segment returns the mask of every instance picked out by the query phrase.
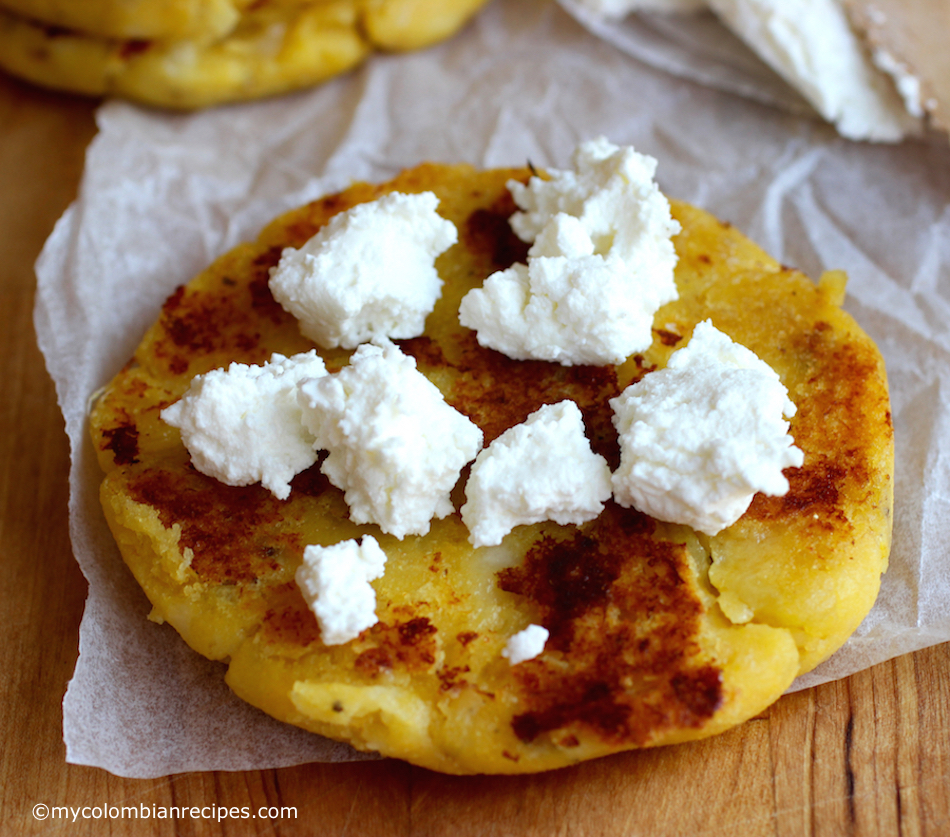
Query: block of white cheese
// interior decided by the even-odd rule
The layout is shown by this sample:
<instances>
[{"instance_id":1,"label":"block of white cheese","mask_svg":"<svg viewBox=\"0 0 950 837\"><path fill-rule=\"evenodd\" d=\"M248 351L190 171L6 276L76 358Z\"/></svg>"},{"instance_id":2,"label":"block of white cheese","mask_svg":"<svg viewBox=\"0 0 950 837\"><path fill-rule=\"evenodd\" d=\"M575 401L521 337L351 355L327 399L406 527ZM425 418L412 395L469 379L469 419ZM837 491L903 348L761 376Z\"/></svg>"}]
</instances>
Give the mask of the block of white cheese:
<instances>
[{"instance_id":1,"label":"block of white cheese","mask_svg":"<svg viewBox=\"0 0 950 837\"><path fill-rule=\"evenodd\" d=\"M476 331L479 343L518 360L532 359L554 361L564 364L615 365L652 344L652 318L661 305L678 298L673 273L677 259L671 238L680 228L670 215L670 206L653 181L657 160L601 138L581 143L574 155L574 170L551 170L548 179L533 176L527 185L515 181L508 185L520 210L511 217L511 227L523 240L533 242L526 265L518 264L489 276L481 287L467 293L458 309L461 324Z\"/></svg>"},{"instance_id":2,"label":"block of white cheese","mask_svg":"<svg viewBox=\"0 0 950 837\"><path fill-rule=\"evenodd\" d=\"M302 424L296 386L303 380L317 378L326 374L324 361L313 351L287 358L277 353L262 366L232 363L227 370L217 369L195 377L183 397L162 411L161 418L181 431L182 439L196 469L229 485L240 486L260 482L280 500L290 495L290 480L298 473L314 464L318 456L313 448L313 437Z\"/></svg>"},{"instance_id":3,"label":"block of white cheese","mask_svg":"<svg viewBox=\"0 0 950 837\"><path fill-rule=\"evenodd\" d=\"M456 227L437 213L438 198L431 192L416 194L390 193L375 201L357 205L336 215L300 249L286 247L268 282L274 298L299 321L300 332L325 348L354 348L361 343L380 338L403 339L422 335L426 318L441 295L442 283L434 264L436 258L458 240Z\"/></svg>"},{"instance_id":4,"label":"block of white cheese","mask_svg":"<svg viewBox=\"0 0 950 837\"><path fill-rule=\"evenodd\" d=\"M847 13L848 0L642 0L576 0L582 6L604 17L619 18L632 11L686 12L709 8L771 68L802 94L822 117L834 124L841 135L849 139L893 142L922 131L919 80L909 72L905 62L895 62L892 57L868 44Z\"/></svg>"},{"instance_id":5,"label":"block of white cheese","mask_svg":"<svg viewBox=\"0 0 950 837\"><path fill-rule=\"evenodd\" d=\"M613 476L614 499L622 506L633 507L660 520L684 524L712 536L736 521L747 509L756 491L780 497L790 488L782 469L802 466L803 452L794 446L786 417L794 416L795 408L775 371L748 349L735 343L707 320L697 325L687 346L673 353L666 368L648 374L610 401L621 446L621 464Z\"/></svg>"},{"instance_id":6,"label":"block of white cheese","mask_svg":"<svg viewBox=\"0 0 950 837\"><path fill-rule=\"evenodd\" d=\"M605 458L594 453L586 436L580 410L574 402L566 400L553 405L545 405L530 415L526 421L505 431L475 458L466 487L466 502L461 509L461 517L470 530L469 540L476 546L498 545L515 526L551 520L561 524L578 524L597 518L611 494L611 474Z\"/></svg>"},{"instance_id":7,"label":"block of white cheese","mask_svg":"<svg viewBox=\"0 0 950 837\"><path fill-rule=\"evenodd\" d=\"M327 547L312 545L305 547L302 564L296 570L295 579L308 606L317 617L324 645L336 645L346 643L377 622L375 591L370 583L384 574L386 555L372 536L364 535L360 544L355 540L346 540Z\"/></svg>"},{"instance_id":8,"label":"block of white cheese","mask_svg":"<svg viewBox=\"0 0 950 837\"><path fill-rule=\"evenodd\" d=\"M897 141L920 128L919 122L908 112L892 78L875 67L871 56L851 27L840 0L707 0L713 11L767 63L803 94L821 116L835 125L841 135L847 138L883 141Z\"/></svg>"},{"instance_id":9,"label":"block of white cheese","mask_svg":"<svg viewBox=\"0 0 950 837\"><path fill-rule=\"evenodd\" d=\"M457 482L462 468L476 456L482 445L482 431L465 416L446 403L440 391L416 367L415 360L388 341L380 344L362 344L352 356L349 365L336 374L301 383L298 394L305 426L313 434L315 447L329 452L321 468L333 484L343 490L354 523L376 523L383 531L401 538L408 534L426 535L433 517L441 518L455 511L449 494Z\"/></svg>"}]
</instances>

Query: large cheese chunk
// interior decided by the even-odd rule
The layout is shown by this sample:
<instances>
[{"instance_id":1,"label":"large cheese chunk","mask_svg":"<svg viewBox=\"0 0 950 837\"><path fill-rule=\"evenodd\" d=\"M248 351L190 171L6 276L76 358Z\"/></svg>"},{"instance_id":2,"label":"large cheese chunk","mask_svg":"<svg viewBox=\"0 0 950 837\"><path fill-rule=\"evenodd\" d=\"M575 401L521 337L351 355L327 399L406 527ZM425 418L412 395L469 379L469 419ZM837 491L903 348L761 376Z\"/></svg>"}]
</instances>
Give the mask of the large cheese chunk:
<instances>
[{"instance_id":1,"label":"large cheese chunk","mask_svg":"<svg viewBox=\"0 0 950 837\"><path fill-rule=\"evenodd\" d=\"M796 410L777 374L751 351L737 344L706 320L696 326L689 344L672 355L666 368L649 374L611 401L621 445L621 465L613 477L614 497L622 506L632 506L663 521L683 523L712 536L736 521L747 510L756 491L781 497L790 487L782 469L803 465L803 452L794 445L784 416L792 417Z\"/></svg>"},{"instance_id":2,"label":"large cheese chunk","mask_svg":"<svg viewBox=\"0 0 950 837\"><path fill-rule=\"evenodd\" d=\"M586 437L580 410L574 402L566 400L553 405L545 405L530 415L526 421L507 430L477 456L466 486L467 501L461 508L462 518L471 532L470 541L476 546L497 545L515 526L553 520L561 524L580 524L597 518L611 493L610 470L603 456L594 453Z\"/></svg>"},{"instance_id":3,"label":"large cheese chunk","mask_svg":"<svg viewBox=\"0 0 950 837\"><path fill-rule=\"evenodd\" d=\"M426 535L433 517L442 518L455 510L449 495L465 465L475 457L482 445L482 431L466 417L446 403L440 391L416 369L416 362L390 342L383 345L363 344L354 354L349 365L336 374L302 383L298 389L304 424L313 433L316 447L330 452L321 467L332 483L343 490L353 523L377 523L383 531L401 538L408 534Z\"/></svg>"},{"instance_id":4,"label":"large cheese chunk","mask_svg":"<svg viewBox=\"0 0 950 837\"><path fill-rule=\"evenodd\" d=\"M216 369L195 378L182 398L162 411L161 419L179 429L194 466L201 472L234 487L260 482L281 500L290 495L290 479L316 461L317 455L312 446L313 438L302 424L296 392L298 382L326 375L325 363L314 350L288 358L276 353L263 365L232 363L227 370Z\"/></svg>"},{"instance_id":5,"label":"large cheese chunk","mask_svg":"<svg viewBox=\"0 0 950 837\"><path fill-rule=\"evenodd\" d=\"M441 294L442 282L434 266L435 258L458 240L455 226L436 212L438 200L432 191L416 194L391 193L373 202L360 204L336 216L300 248L285 248L278 264L272 271L269 283L271 291L280 304L298 319L302 333L325 348L356 348L360 343L379 338L403 339L422 335L426 319Z\"/></svg>"},{"instance_id":6,"label":"large cheese chunk","mask_svg":"<svg viewBox=\"0 0 950 837\"><path fill-rule=\"evenodd\" d=\"M671 239L680 226L671 216L669 204L653 180L657 160L601 138L582 143L574 153L574 170L553 170L549 179L533 176L527 185L513 180L508 187L521 210L511 217L511 226L522 240L532 242L527 265L517 264L489 276L482 286L464 296L458 313L461 324L475 330L480 344L500 351L511 358L555 361L565 365L601 365L622 363L629 355L651 346L653 315L664 304L678 298L673 273L677 258Z\"/></svg>"}]
</instances>

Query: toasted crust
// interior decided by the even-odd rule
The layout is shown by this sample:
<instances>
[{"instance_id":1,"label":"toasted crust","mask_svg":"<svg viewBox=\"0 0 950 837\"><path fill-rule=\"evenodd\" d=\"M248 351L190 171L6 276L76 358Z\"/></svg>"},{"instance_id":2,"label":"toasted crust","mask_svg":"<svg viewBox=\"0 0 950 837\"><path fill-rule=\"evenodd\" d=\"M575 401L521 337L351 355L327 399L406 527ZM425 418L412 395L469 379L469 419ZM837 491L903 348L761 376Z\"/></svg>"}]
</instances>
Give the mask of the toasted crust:
<instances>
[{"instance_id":1,"label":"toasted crust","mask_svg":"<svg viewBox=\"0 0 950 837\"><path fill-rule=\"evenodd\" d=\"M653 347L618 367L567 367L541 362L516 362L481 346L457 321L458 300L492 272L525 257L526 246L511 233L506 220L514 208L505 184L530 172L423 165L382 186L359 184L288 214L268 225L257 242L239 247L171 296L133 358L100 398L91 415L92 435L103 468L102 505L125 559L154 605L154 618L168 621L202 655L229 661L228 682L237 694L276 717L338 739L442 771L510 773L550 769L619 750L682 741L718 733L760 712L804 672L842 644L874 602L890 541L892 437L883 362L873 344L840 308L844 279L833 273L818 283L779 265L737 232L696 208L672 204L683 231L677 238L679 299L656 314ZM783 499L758 497L741 521L711 539L610 503L599 519L579 527L543 524L515 528L500 547L473 549L458 514L434 522L429 535L398 540L348 520L345 502L315 466L294 479L290 500L279 502L259 486L229 488L193 470L176 431L159 421L158 411L183 393L193 375L235 360L252 363L313 348L267 291L268 271L285 245L300 246L334 213L392 190L437 192L442 213L460 229L460 242L436 262L446 287L422 337L400 343L452 404L480 424L487 442L543 404L571 397L581 408L593 448L617 466L618 446L607 400L666 360L705 318L772 364L799 407L790 429L805 454L805 467L787 472L793 488ZM379 623L343 646L324 647L317 624L292 580L306 543L329 543L373 533L388 554L387 572L376 583ZM550 638L541 656L513 667L500 654L506 639L532 622L549 628ZM347 351L321 351L331 372L347 363Z\"/></svg>"}]
</instances>

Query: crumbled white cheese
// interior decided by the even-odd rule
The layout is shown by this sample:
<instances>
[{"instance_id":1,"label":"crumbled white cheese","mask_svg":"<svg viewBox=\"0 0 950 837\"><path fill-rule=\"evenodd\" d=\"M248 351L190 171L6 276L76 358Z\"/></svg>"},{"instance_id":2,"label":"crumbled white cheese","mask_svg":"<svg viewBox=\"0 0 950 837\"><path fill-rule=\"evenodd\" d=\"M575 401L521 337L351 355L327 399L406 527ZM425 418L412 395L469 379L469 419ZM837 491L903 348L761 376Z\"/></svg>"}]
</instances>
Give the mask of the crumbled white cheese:
<instances>
[{"instance_id":1,"label":"crumbled white cheese","mask_svg":"<svg viewBox=\"0 0 950 837\"><path fill-rule=\"evenodd\" d=\"M316 439L315 446L330 452L321 468L333 484L343 490L354 523L377 523L383 531L401 538L408 534L427 534L432 517L443 517L455 510L449 496L463 468L480 451L483 435L475 424L445 402L441 393L416 367L415 360L388 342L361 345L341 372L300 384L298 399L303 409L303 421Z\"/></svg>"},{"instance_id":2,"label":"crumbled white cheese","mask_svg":"<svg viewBox=\"0 0 950 837\"><path fill-rule=\"evenodd\" d=\"M580 144L573 157L574 170L551 172L548 180L533 176L527 185L512 181L508 187L521 210L511 217L511 227L524 241L533 241L526 265L518 264L489 276L481 287L464 296L458 313L461 324L477 331L478 342L516 359L552 360L565 365L618 363L651 345L653 316L661 305L678 298L673 273L677 258L671 238L681 227L671 216L669 204L653 180L657 160L600 138Z\"/></svg>"},{"instance_id":3,"label":"crumbled white cheese","mask_svg":"<svg viewBox=\"0 0 950 837\"><path fill-rule=\"evenodd\" d=\"M271 271L269 286L275 299L299 320L300 332L325 348L354 348L361 343L385 336L396 340L422 335L425 321L441 294L442 282L434 266L435 258L457 241L457 228L437 213L438 198L431 191L418 194L392 193L337 214L300 249L285 248L278 265Z\"/></svg>"},{"instance_id":4,"label":"crumbled white cheese","mask_svg":"<svg viewBox=\"0 0 950 837\"><path fill-rule=\"evenodd\" d=\"M312 446L313 438L301 423L301 410L297 402L297 383L327 374L323 360L313 351L288 358L276 353L262 366L232 363L227 370L217 369L195 377L183 397L162 411L161 418L169 424L180 429L183 441L197 470L232 486L248 485L259 481L279 499L286 499L290 493L290 480L298 473L314 464L318 456Z\"/></svg>"},{"instance_id":5,"label":"crumbled white cheese","mask_svg":"<svg viewBox=\"0 0 950 837\"><path fill-rule=\"evenodd\" d=\"M594 453L586 436L580 410L574 402L566 400L553 405L544 405L524 422L505 431L476 457L466 487L466 502L461 509L461 517L470 530L470 542L476 547L497 545L515 526L550 520L563 524L578 524L597 518L611 494L611 474L605 458Z\"/></svg>"},{"instance_id":6,"label":"crumbled white cheese","mask_svg":"<svg viewBox=\"0 0 950 837\"><path fill-rule=\"evenodd\" d=\"M680 225L670 217L669 203L654 181L657 164L656 158L636 152L632 146L616 146L603 136L580 143L572 158L573 170L551 170L547 178L533 177L525 184L515 181L509 182L509 188L520 210L511 217L511 227L525 242L534 242L556 215L565 213L578 219L591 242L593 253L604 256L613 255L625 260L644 281L663 282L676 294L672 281L672 271L676 263L676 255L670 237L680 230Z\"/></svg>"},{"instance_id":7,"label":"crumbled white cheese","mask_svg":"<svg viewBox=\"0 0 950 837\"><path fill-rule=\"evenodd\" d=\"M532 624L510 637L501 653L508 659L512 666L534 658L542 652L549 637L549 631L540 625Z\"/></svg>"},{"instance_id":8,"label":"crumbled white cheese","mask_svg":"<svg viewBox=\"0 0 950 837\"><path fill-rule=\"evenodd\" d=\"M360 544L355 540L348 540L326 547L312 545L305 548L302 563L296 571L295 579L309 607L317 617L324 645L336 645L346 643L377 622L375 591L369 582L383 576L387 556L372 536L364 535Z\"/></svg>"},{"instance_id":9,"label":"crumbled white cheese","mask_svg":"<svg viewBox=\"0 0 950 837\"><path fill-rule=\"evenodd\" d=\"M697 325L687 346L673 353L666 368L650 373L610 401L621 446L621 464L613 476L614 497L621 506L632 506L660 520L683 523L711 536L735 522L746 511L756 491L779 497L789 491L783 468L802 466L804 453L794 445L783 416L792 417L796 411L775 371L748 349L735 343L707 320Z\"/></svg>"}]
</instances>

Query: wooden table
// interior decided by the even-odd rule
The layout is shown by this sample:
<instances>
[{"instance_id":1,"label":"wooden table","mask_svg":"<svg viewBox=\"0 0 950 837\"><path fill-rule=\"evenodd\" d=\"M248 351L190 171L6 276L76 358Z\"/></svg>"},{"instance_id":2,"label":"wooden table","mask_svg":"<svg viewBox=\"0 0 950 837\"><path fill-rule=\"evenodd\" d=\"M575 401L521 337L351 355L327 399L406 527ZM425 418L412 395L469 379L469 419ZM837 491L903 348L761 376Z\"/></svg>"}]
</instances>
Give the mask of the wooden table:
<instances>
[{"instance_id":1,"label":"wooden table","mask_svg":"<svg viewBox=\"0 0 950 837\"><path fill-rule=\"evenodd\" d=\"M0 615L2 643L0 834L285 835L543 835L950 835L950 643L906 656L835 683L785 697L764 714L719 738L684 746L624 754L548 774L513 778L450 778L390 760L329 766L315 765L247 773L186 774L153 780L124 780L100 770L66 764L61 732L61 700L76 660L85 582L71 554L67 525L67 444L54 392L35 342L32 320L35 258L55 221L75 195L86 145L95 133L93 102L42 92L0 76L0 310L4 316L0 337L0 539L3 551ZM175 820L35 819L33 806L157 806L295 807L297 816L221 821L188 817Z\"/></svg>"}]
</instances>

